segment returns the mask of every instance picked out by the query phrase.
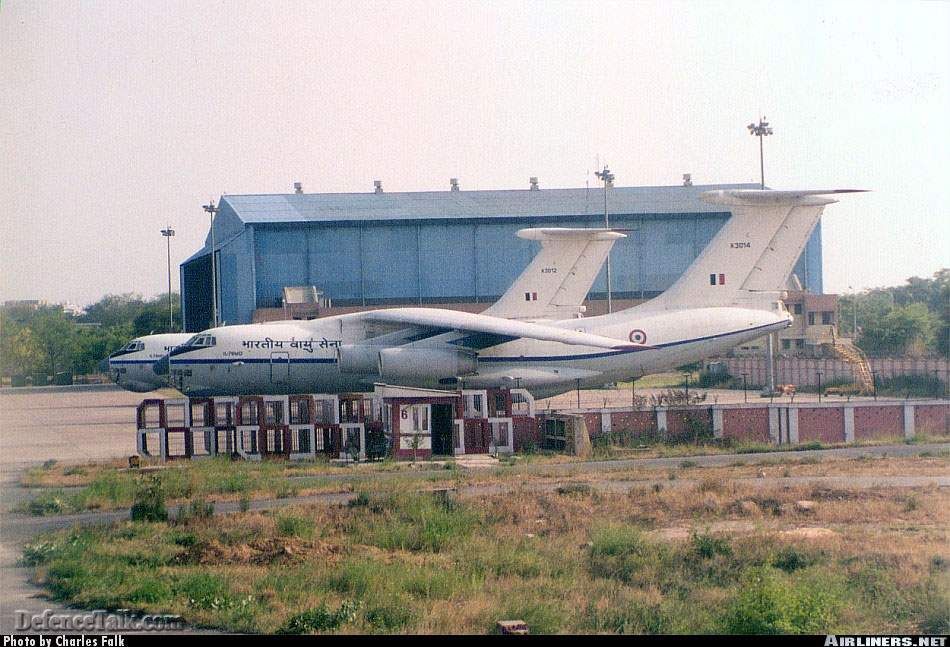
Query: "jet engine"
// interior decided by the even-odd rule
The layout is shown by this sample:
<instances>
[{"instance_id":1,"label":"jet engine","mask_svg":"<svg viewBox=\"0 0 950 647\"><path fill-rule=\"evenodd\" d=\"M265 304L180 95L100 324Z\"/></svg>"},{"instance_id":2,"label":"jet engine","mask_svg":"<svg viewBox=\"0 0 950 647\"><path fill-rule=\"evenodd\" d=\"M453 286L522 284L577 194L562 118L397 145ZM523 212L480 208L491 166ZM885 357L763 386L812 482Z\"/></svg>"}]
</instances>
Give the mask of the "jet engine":
<instances>
[{"instance_id":1,"label":"jet engine","mask_svg":"<svg viewBox=\"0 0 950 647\"><path fill-rule=\"evenodd\" d=\"M361 375L377 375L379 367L379 356L380 348L375 346L361 345L343 345L337 350L339 370L343 373Z\"/></svg>"},{"instance_id":2,"label":"jet engine","mask_svg":"<svg viewBox=\"0 0 950 647\"><path fill-rule=\"evenodd\" d=\"M474 374L478 368L476 355L462 351L435 349L397 347L380 349L378 353L378 372L382 379L397 382L405 380L427 380L434 381Z\"/></svg>"}]
</instances>

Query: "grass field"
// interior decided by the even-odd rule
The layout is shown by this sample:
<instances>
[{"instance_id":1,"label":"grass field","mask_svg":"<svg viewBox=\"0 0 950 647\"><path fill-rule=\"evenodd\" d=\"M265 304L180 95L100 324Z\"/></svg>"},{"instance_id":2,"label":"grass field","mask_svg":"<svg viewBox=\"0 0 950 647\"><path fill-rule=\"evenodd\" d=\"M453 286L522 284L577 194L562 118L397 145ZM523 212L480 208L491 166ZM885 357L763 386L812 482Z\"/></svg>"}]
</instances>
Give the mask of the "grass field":
<instances>
[{"instance_id":1,"label":"grass field","mask_svg":"<svg viewBox=\"0 0 950 647\"><path fill-rule=\"evenodd\" d=\"M523 619L534 633L579 632L640 633L946 633L950 628L950 493L938 487L857 490L810 486L758 485L733 479L752 476L752 465L700 468L685 461L674 473L694 480L691 486L637 485L628 493L607 492L580 478L544 494L527 488L545 476L482 475L525 486L509 494L466 496L411 492L401 480L362 491L349 506L292 506L271 513L249 512L213 516L199 493L180 517L158 522L129 521L95 528L63 530L38 537L24 551L23 562L35 568L35 580L59 601L88 608L124 608L182 615L189 624L252 632L490 633L500 619ZM947 473L947 456L836 461L834 474ZM819 472L828 465L791 457L766 468L774 475ZM632 471L625 477L636 480L667 472Z\"/></svg>"},{"instance_id":2,"label":"grass field","mask_svg":"<svg viewBox=\"0 0 950 647\"><path fill-rule=\"evenodd\" d=\"M390 460L346 467L332 464L323 457L310 461L293 462L280 460L253 462L219 458L177 462L154 467L149 471L128 469L120 462L69 465L50 462L26 471L20 481L23 486L39 490L32 498L17 505L15 512L43 516L126 508L131 505L144 473L157 480L170 505L185 503L195 497L217 501L290 497L318 493L351 491L371 474L399 475L402 480L424 479L450 486L494 480L513 480L525 476L520 467L569 464L580 459L559 453L538 452L504 457L499 467L488 472L460 473L452 461L410 463ZM646 446L632 447L608 443L609 439L599 439L594 446L594 460L617 460L635 458L673 458L725 453L752 454L767 452L776 453L774 460L795 463L795 451L835 447L818 443L776 446L753 443L738 444L690 443L669 444L657 443ZM914 443L931 440L921 435ZM886 441L863 443L868 446Z\"/></svg>"}]
</instances>

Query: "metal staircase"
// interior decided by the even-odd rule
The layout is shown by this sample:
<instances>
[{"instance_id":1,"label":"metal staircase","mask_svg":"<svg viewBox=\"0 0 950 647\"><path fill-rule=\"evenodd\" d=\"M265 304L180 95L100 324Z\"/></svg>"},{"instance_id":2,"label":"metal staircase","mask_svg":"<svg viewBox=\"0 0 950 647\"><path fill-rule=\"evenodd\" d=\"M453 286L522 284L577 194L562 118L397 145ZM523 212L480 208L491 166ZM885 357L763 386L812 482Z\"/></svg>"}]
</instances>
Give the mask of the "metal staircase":
<instances>
[{"instance_id":1,"label":"metal staircase","mask_svg":"<svg viewBox=\"0 0 950 647\"><path fill-rule=\"evenodd\" d=\"M854 345L851 339L843 338L836 338L833 346L836 355L846 361L851 365L856 384L860 385L863 392L867 394L872 392L874 388L873 380L868 360L864 352Z\"/></svg>"}]
</instances>

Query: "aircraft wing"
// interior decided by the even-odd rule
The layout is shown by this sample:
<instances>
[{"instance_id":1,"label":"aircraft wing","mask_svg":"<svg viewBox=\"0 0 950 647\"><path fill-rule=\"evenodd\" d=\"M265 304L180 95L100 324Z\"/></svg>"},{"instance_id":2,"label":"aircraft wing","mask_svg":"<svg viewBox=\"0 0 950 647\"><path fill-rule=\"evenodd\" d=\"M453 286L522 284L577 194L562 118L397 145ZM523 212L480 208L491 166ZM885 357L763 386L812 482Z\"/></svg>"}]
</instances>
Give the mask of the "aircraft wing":
<instances>
[{"instance_id":1,"label":"aircraft wing","mask_svg":"<svg viewBox=\"0 0 950 647\"><path fill-rule=\"evenodd\" d=\"M521 338L558 342L566 344L617 350L622 349L649 348L649 346L587 333L541 324L505 319L487 315L432 308L394 308L363 313L361 317L365 320L383 323L400 324L419 327L432 331L469 333L475 335L484 335L511 340Z\"/></svg>"}]
</instances>

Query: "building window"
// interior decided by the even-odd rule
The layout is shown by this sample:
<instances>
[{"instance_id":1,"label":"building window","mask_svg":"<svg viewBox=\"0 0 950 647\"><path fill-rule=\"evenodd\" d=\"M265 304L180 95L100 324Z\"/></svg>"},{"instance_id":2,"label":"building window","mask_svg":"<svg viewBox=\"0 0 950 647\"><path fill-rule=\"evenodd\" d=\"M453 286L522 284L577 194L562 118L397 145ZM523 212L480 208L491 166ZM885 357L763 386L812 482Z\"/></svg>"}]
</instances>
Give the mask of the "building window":
<instances>
[{"instance_id":1,"label":"building window","mask_svg":"<svg viewBox=\"0 0 950 647\"><path fill-rule=\"evenodd\" d=\"M794 315L801 315L802 313L802 305L801 303L797 303L792 305L792 311Z\"/></svg>"},{"instance_id":2,"label":"building window","mask_svg":"<svg viewBox=\"0 0 950 647\"><path fill-rule=\"evenodd\" d=\"M796 339L795 341L795 345L796 349L804 349L805 345L805 343L804 339Z\"/></svg>"},{"instance_id":3,"label":"building window","mask_svg":"<svg viewBox=\"0 0 950 647\"><path fill-rule=\"evenodd\" d=\"M789 350L791 347L791 340L787 339L782 339L781 342L783 351L784 350Z\"/></svg>"},{"instance_id":4,"label":"building window","mask_svg":"<svg viewBox=\"0 0 950 647\"><path fill-rule=\"evenodd\" d=\"M831 311L822 311L822 325L830 325L834 323L834 313Z\"/></svg>"},{"instance_id":5,"label":"building window","mask_svg":"<svg viewBox=\"0 0 950 647\"><path fill-rule=\"evenodd\" d=\"M809 326L815 325L815 313L813 312L809 312L807 316L807 322Z\"/></svg>"},{"instance_id":6,"label":"building window","mask_svg":"<svg viewBox=\"0 0 950 647\"><path fill-rule=\"evenodd\" d=\"M419 404L417 405L412 405L412 426L413 432L420 433L427 433L429 430L428 409L428 405Z\"/></svg>"}]
</instances>

